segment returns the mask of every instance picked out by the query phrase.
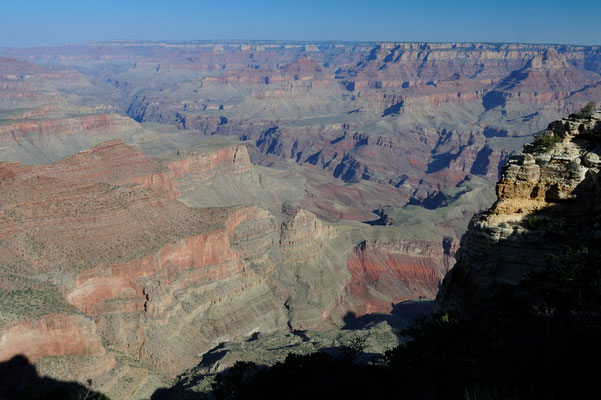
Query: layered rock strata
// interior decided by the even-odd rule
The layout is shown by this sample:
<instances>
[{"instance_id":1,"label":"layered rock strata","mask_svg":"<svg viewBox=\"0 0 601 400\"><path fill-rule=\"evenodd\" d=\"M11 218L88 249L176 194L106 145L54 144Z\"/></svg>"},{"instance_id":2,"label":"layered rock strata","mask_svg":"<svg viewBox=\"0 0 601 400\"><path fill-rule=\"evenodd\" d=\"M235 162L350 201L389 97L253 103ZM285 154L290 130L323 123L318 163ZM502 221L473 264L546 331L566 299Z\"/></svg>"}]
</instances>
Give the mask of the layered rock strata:
<instances>
[{"instance_id":1,"label":"layered rock strata","mask_svg":"<svg viewBox=\"0 0 601 400\"><path fill-rule=\"evenodd\" d=\"M176 375L198 363L203 353L224 341L240 341L256 332L320 329L342 326L349 311L359 316L367 312L392 310L394 303L409 298L432 296L443 272L436 262L448 256L422 242L401 243L395 227L374 227L359 223L327 223L297 204L287 203L275 214L252 205L231 207L189 207L180 201L180 185L193 183L200 189L226 174L240 181L255 176L246 148L238 144L214 144L174 154L160 161L145 156L133 147L114 139L53 164L30 166L13 162L0 165L0 361L21 353L33 361L41 373L60 379L94 379L95 388L115 398L145 398ZM402 286L402 296L395 292Z\"/></svg>"},{"instance_id":2,"label":"layered rock strata","mask_svg":"<svg viewBox=\"0 0 601 400\"><path fill-rule=\"evenodd\" d=\"M265 212L253 208L200 210L188 208L177 200L176 173L119 141L111 141L52 165L35 166L7 163L1 165L2 224L0 285L2 292L0 353L5 359L19 352L34 360L44 360L48 357L84 357L88 363L86 369L109 391L120 372L132 371L122 359L133 359L138 367L166 377L194 363L198 353L188 351L194 347L200 352L211 347L219 337L234 338L260 326L263 319L265 331L285 325L283 307L276 304L269 289L230 245L230 237L243 220L265 217ZM192 170L203 171L212 162L219 169L219 155L209 154L203 160L192 157ZM255 304L256 313L243 312L235 305L244 298ZM199 318L204 332L194 332L189 325ZM219 323L207 324L210 313L220 314ZM68 378L73 371L66 369L62 378ZM90 368L95 363L103 366L102 370ZM98 363L98 357L108 357L107 361ZM234 147L228 150L234 154L241 149Z\"/></svg>"},{"instance_id":3,"label":"layered rock strata","mask_svg":"<svg viewBox=\"0 0 601 400\"><path fill-rule=\"evenodd\" d=\"M539 133L534 143L525 146L522 155L511 157L504 167L497 188L498 199L489 210L473 218L466 233L462 239L456 265L445 278L443 287L437 298L438 305L442 307L452 306L456 302L484 295L486 288L495 283L517 284L531 273L545 268L548 256L561 254L569 246L577 248L582 244L601 238L600 212L601 208L601 183L599 178L601 146L601 114L597 111L590 119L574 116L551 123L548 129Z\"/></svg>"}]
</instances>

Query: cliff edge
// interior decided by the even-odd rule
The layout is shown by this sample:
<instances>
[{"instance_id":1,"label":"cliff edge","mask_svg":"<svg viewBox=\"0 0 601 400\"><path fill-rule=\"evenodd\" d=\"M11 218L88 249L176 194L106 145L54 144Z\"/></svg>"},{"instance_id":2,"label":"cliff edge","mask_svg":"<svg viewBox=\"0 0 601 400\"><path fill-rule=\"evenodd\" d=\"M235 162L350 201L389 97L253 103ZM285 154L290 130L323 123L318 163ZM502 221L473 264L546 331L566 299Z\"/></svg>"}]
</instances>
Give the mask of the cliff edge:
<instances>
[{"instance_id":1,"label":"cliff edge","mask_svg":"<svg viewBox=\"0 0 601 400\"><path fill-rule=\"evenodd\" d=\"M501 177L496 186L497 200L489 210L473 217L457 251L457 263L445 278L435 304L440 309L448 309L485 297L488 288L497 283L516 285L534 272L544 270L548 263L549 258L601 239L601 182L599 177L601 146L601 112L590 107L579 113L551 123L547 129L536 134L534 142L524 146L522 154L511 157L502 169Z\"/></svg>"}]
</instances>

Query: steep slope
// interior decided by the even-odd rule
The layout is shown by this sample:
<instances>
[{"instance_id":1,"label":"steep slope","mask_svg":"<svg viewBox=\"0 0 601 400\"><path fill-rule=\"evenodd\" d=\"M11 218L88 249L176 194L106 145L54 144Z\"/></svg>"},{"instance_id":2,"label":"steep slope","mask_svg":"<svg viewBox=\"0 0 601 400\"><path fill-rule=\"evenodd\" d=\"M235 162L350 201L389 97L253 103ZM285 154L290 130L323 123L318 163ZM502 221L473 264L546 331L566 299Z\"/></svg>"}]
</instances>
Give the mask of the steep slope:
<instances>
[{"instance_id":1,"label":"steep slope","mask_svg":"<svg viewBox=\"0 0 601 400\"><path fill-rule=\"evenodd\" d=\"M558 108L559 100L568 98L574 93L598 82L600 75L587 71L582 71L567 62L564 56L560 55L555 49L549 48L543 53L535 56L522 68L513 72L508 76L493 90L489 92L482 98L483 106L487 109L500 106L511 112L515 112L515 108L523 104L553 106Z\"/></svg>"},{"instance_id":2,"label":"steep slope","mask_svg":"<svg viewBox=\"0 0 601 400\"><path fill-rule=\"evenodd\" d=\"M191 362L195 353L185 352L176 357L183 348L208 348L207 341L224 334L235 335L236 325L251 324L254 329L258 321L278 309L276 305L269 306L271 295L230 246L228 237L240 222L257 214L252 209L228 210L219 209L209 210L191 209L176 200L175 173L120 142L107 142L55 165L31 167L14 164L2 164L2 288L4 300L2 310L2 358L18 353L41 361L42 370L58 377L84 379L86 374L95 375L99 385L110 393L123 385L130 369L125 359L133 359L139 371L166 376ZM218 308L220 304L230 311L219 313L224 326L200 324L214 333L195 336L186 328L186 337L177 334L201 309ZM242 320L228 299L236 292L237 298L254 297L258 319L250 316L246 307ZM204 285L202 298L193 297L194 308L185 312L186 298ZM78 364L85 364L80 372L74 369L69 357L80 356ZM84 336L80 339L69 336L70 329ZM49 365L43 360L49 356L58 357ZM108 361L98 362L97 357L108 357ZM273 329L274 321L264 327ZM222 282L215 289L213 281ZM286 325L283 316L280 325ZM136 383L143 388L144 381Z\"/></svg>"},{"instance_id":3,"label":"steep slope","mask_svg":"<svg viewBox=\"0 0 601 400\"><path fill-rule=\"evenodd\" d=\"M599 49L570 46L401 43L382 43L364 51L358 63L341 64L337 70L314 61L329 54L327 49L306 53L289 64L273 66L260 65L258 69L214 71L186 82L167 83L159 89L140 90L132 99L127 112L139 121L155 121L209 134L233 135L254 142L259 154L251 153L254 161L268 166L290 158L297 163L319 166L346 183L367 180L394 186L406 185L396 195L406 199L414 193L423 198L433 191L455 185L471 173L484 176L495 182L499 166L528 140L530 132L543 128L545 121L578 109L589 99L598 99L600 76L593 60ZM403 157L390 157L390 152L400 153ZM419 160L412 154L424 154Z\"/></svg>"},{"instance_id":4,"label":"steep slope","mask_svg":"<svg viewBox=\"0 0 601 400\"><path fill-rule=\"evenodd\" d=\"M55 70L8 58L0 58L0 160L36 164L57 161L101 142L112 139L126 139L130 141L135 137L143 134L143 129L133 121L120 113L115 105L101 97L95 86L79 72L64 69Z\"/></svg>"},{"instance_id":5,"label":"steep slope","mask_svg":"<svg viewBox=\"0 0 601 400\"><path fill-rule=\"evenodd\" d=\"M216 141L157 160L146 156L133 147L117 140L106 142L53 164L30 166L17 163L0 163L0 318L0 362L20 353L34 361L40 373L59 379L94 380L95 388L114 398L144 398L179 373L197 364L202 354L223 341L240 341L256 332L335 328L344 325L347 314L391 310L395 303L424 295L433 296L451 254L444 251L441 238L411 242L395 226L381 227L355 222L326 223L294 203L305 196L304 186L290 187L289 176L262 168L255 170L243 145ZM216 207L219 183L230 181L233 199ZM236 200L236 192L257 183L261 187ZM269 204L272 213L244 202Z\"/></svg>"},{"instance_id":6,"label":"steep slope","mask_svg":"<svg viewBox=\"0 0 601 400\"><path fill-rule=\"evenodd\" d=\"M461 242L456 265L445 278L442 289L437 298L438 307L451 307L464 301L475 301L480 296L485 296L487 288L495 283L517 284L534 272L543 270L548 262L548 257L559 256L569 247L577 248L591 240L598 240L601 236L599 211L601 207L599 174L601 147L601 115L598 111L591 119L574 117L553 122L532 144L525 146L523 154L512 157L504 167L501 178L497 185L498 200L488 211L474 217Z\"/></svg>"},{"instance_id":7,"label":"steep slope","mask_svg":"<svg viewBox=\"0 0 601 400\"><path fill-rule=\"evenodd\" d=\"M0 361L20 352L32 358L41 371L58 377L94 378L99 389L116 398L143 398L176 374L198 363L203 353L224 341L239 342L258 332L339 328L353 316L392 311L400 301L435 296L471 215L491 203L491 181L497 180L498 166L521 147L548 116L576 109L599 94L598 48L564 46L461 44L298 44L254 43L139 44L133 43L11 50L7 53L52 66L48 68L1 58L0 150L0 186L0 313ZM598 169L595 149L595 121L573 120L551 127L563 140L550 155L539 150L511 162L499 187L499 200L490 221L475 222L465 240L476 243L473 254L462 250L459 256L471 271L463 281L459 271L449 276L465 289L497 280L512 282L544 263L507 239L507 252L487 248L489 236L526 234L540 256L558 244L542 228L566 222L551 216L562 211L562 202ZM574 175L560 185L553 180L563 173ZM478 233L479 227L492 224L491 232ZM459 298L445 289L440 298ZM492 264L514 265L503 271Z\"/></svg>"}]
</instances>

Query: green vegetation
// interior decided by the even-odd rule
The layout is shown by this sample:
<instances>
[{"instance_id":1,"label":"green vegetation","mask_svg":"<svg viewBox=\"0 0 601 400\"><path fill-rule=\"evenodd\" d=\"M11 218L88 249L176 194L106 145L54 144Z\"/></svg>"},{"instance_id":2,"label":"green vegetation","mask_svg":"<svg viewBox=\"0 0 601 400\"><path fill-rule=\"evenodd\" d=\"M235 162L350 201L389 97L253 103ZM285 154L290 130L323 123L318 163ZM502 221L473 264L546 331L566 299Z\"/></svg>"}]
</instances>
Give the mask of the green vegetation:
<instances>
[{"instance_id":1,"label":"green vegetation","mask_svg":"<svg viewBox=\"0 0 601 400\"><path fill-rule=\"evenodd\" d=\"M579 113L571 114L570 113L569 118L591 119L594 112L596 108L596 106L595 102L590 102L584 107L583 107Z\"/></svg>"},{"instance_id":2,"label":"green vegetation","mask_svg":"<svg viewBox=\"0 0 601 400\"><path fill-rule=\"evenodd\" d=\"M557 143L561 142L561 137L554 132L548 134L547 131L538 131L534 136L534 141L533 143L536 148L541 149L545 151L549 151L553 149Z\"/></svg>"},{"instance_id":3,"label":"green vegetation","mask_svg":"<svg viewBox=\"0 0 601 400\"><path fill-rule=\"evenodd\" d=\"M580 112L579 114L580 118L591 119L594 112L596 108L596 104L593 102L589 102Z\"/></svg>"},{"instance_id":4,"label":"green vegetation","mask_svg":"<svg viewBox=\"0 0 601 400\"><path fill-rule=\"evenodd\" d=\"M538 217L536 216L531 217L533 218L529 218L525 221L527 221L527 225L529 229L536 229L538 226Z\"/></svg>"},{"instance_id":5,"label":"green vegetation","mask_svg":"<svg viewBox=\"0 0 601 400\"><path fill-rule=\"evenodd\" d=\"M373 357L364 362L355 356L350 357L320 353L302 356L290 354L284 362L268 368L251 363L238 363L228 371L217 376L213 385L216 399L295 399L322 398L326 393L337 398L388 398L392 392L397 399L534 399L599 398L601 391L595 366L601 358L601 271L601 254L593 246L576 250L567 249L562 255L551 255L548 259L548 268L535 274L517 286L498 285L489 289L487 300L468 301L459 309L422 318L412 327L402 332L406 339L405 343L387 352L384 358Z\"/></svg>"},{"instance_id":6,"label":"green vegetation","mask_svg":"<svg viewBox=\"0 0 601 400\"><path fill-rule=\"evenodd\" d=\"M539 228L542 226L549 227L550 224L548 220L543 219L539 219L537 215L533 215L535 216L525 218L521 223L521 225L525 228L530 230L534 230Z\"/></svg>"},{"instance_id":7,"label":"green vegetation","mask_svg":"<svg viewBox=\"0 0 601 400\"><path fill-rule=\"evenodd\" d=\"M54 285L32 279L10 274L6 274L2 279L4 283L10 285L10 289L4 288L0 288L0 325L29 319L37 319L45 315L56 313L77 313L76 308L69 304L64 298L62 294Z\"/></svg>"}]
</instances>

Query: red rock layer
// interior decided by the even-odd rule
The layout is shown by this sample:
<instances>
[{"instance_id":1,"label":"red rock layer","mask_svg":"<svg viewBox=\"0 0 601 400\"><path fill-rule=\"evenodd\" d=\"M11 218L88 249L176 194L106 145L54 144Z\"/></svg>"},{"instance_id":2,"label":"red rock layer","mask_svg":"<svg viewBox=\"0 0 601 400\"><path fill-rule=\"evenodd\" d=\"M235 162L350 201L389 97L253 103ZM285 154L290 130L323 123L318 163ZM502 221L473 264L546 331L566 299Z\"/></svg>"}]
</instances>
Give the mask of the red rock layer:
<instances>
[{"instance_id":1,"label":"red rock layer","mask_svg":"<svg viewBox=\"0 0 601 400\"><path fill-rule=\"evenodd\" d=\"M0 236L2 240L0 251L4 258L4 269L19 269L18 265L27 265L30 270L78 269L102 260L117 260L152 249L166 240L189 235L202 229L194 226L204 220L203 212L191 210L175 200L178 194L171 171L118 140L99 145L56 164L40 166L26 166L16 163L0 164L0 199L4 207L0 213Z\"/></svg>"},{"instance_id":2,"label":"red rock layer","mask_svg":"<svg viewBox=\"0 0 601 400\"><path fill-rule=\"evenodd\" d=\"M204 78L204 82L212 84L221 84L266 85L283 82L311 82L311 87L322 88L326 88L334 85L334 74L319 64L309 56L304 56L298 58L292 62L279 68L264 70L257 70L249 69L234 71L218 76Z\"/></svg>"},{"instance_id":3,"label":"red rock layer","mask_svg":"<svg viewBox=\"0 0 601 400\"><path fill-rule=\"evenodd\" d=\"M501 83L495 91L499 91L507 101L520 102L531 104L551 104L556 101L570 97L575 92L586 88L590 85L598 82L599 78L598 74L577 69L568 63L555 49L551 48L546 50L543 54L539 54L529 60L525 67L509 75L505 82Z\"/></svg>"},{"instance_id":4,"label":"red rock layer","mask_svg":"<svg viewBox=\"0 0 601 400\"><path fill-rule=\"evenodd\" d=\"M286 325L282 314L262 278L255 275L229 242L235 231L244 220L254 227L242 242L264 233L251 223L253 219L264 220L271 215L253 208L200 210L189 208L177 200L176 176L214 174L223 166L235 171L249 168L247 152L240 146L221 147L202 155L193 155L171 164L173 171L119 141L110 141L51 165L27 166L16 163L0 164L0 239L0 283L2 290L27 292L29 284L43 278L64 293L65 313L57 317L14 315L0 322L5 328L0 354L9 357L17 352L33 358L60 355L98 356L98 347L78 339L77 332L91 340L100 337L116 349L165 374L177 373L197 362L196 353L209 349L218 338L249 334L259 323L267 330ZM206 325L205 312L219 312L223 324ZM96 323L82 316L71 315L78 310L94 318ZM63 341L69 335L73 336L71 347ZM48 321L60 321L47 329ZM15 276L23 278L15 284ZM191 330L199 333L190 336Z\"/></svg>"},{"instance_id":5,"label":"red rock layer","mask_svg":"<svg viewBox=\"0 0 601 400\"><path fill-rule=\"evenodd\" d=\"M438 287L449 267L451 254L445 255L430 242L418 241L392 242L390 243L364 242L353 250L347 259L347 268L352 276L347 288L352 296L351 300L356 306L355 312L359 315L376 312L392 312L393 305L402 301L419 298L434 298L438 291Z\"/></svg>"},{"instance_id":6,"label":"red rock layer","mask_svg":"<svg viewBox=\"0 0 601 400\"><path fill-rule=\"evenodd\" d=\"M80 73L68 70L51 70L22 61L0 57L0 105L4 108L12 109L26 107L36 107L48 104L64 103L62 96L56 91L60 88L67 88L72 89L87 86L89 82Z\"/></svg>"},{"instance_id":7,"label":"red rock layer","mask_svg":"<svg viewBox=\"0 0 601 400\"><path fill-rule=\"evenodd\" d=\"M30 120L24 122L16 121L12 123L0 125L0 143L7 143L16 142L31 135L42 136L66 136L73 133L83 133L91 135L101 133L112 133L119 132L130 129L136 129L140 127L129 118L113 114L97 114L87 116L51 119Z\"/></svg>"},{"instance_id":8,"label":"red rock layer","mask_svg":"<svg viewBox=\"0 0 601 400\"><path fill-rule=\"evenodd\" d=\"M77 355L98 356L106 355L106 351L102 344L94 322L90 319L80 315L47 315L39 320L19 323L4 329L0 331L0 360L4 361L20 354L32 359L52 356Z\"/></svg>"},{"instance_id":9,"label":"red rock layer","mask_svg":"<svg viewBox=\"0 0 601 400\"><path fill-rule=\"evenodd\" d=\"M200 175L202 179L209 179L219 173L242 173L250 171L251 167L250 159L246 147L238 145L232 145L210 151L203 151L202 153L182 156L167 162L164 164L173 172L175 179L180 179L188 175Z\"/></svg>"},{"instance_id":10,"label":"red rock layer","mask_svg":"<svg viewBox=\"0 0 601 400\"><path fill-rule=\"evenodd\" d=\"M160 304L149 301L149 296L143 282L149 278L174 291L180 290L193 282L196 285L220 280L242 271L244 267L238 253L230 248L229 237L239 223L250 215L249 209L232 215L226 223L226 229L206 234L189 237L172 244L165 245L155 254L126 263L103 266L80 273L66 296L69 302L88 315L95 316L118 313L133 313L144 311L151 315L158 316L172 305L163 298ZM187 277L182 280L182 274Z\"/></svg>"}]
</instances>

